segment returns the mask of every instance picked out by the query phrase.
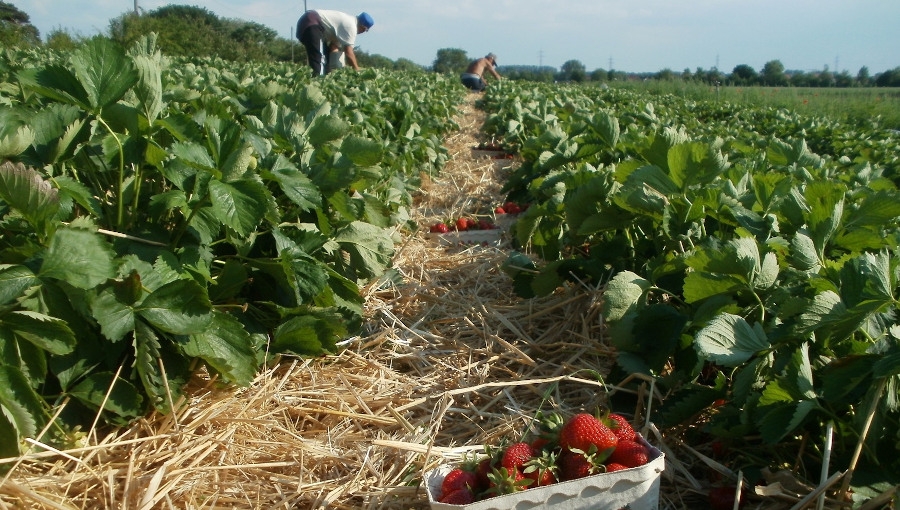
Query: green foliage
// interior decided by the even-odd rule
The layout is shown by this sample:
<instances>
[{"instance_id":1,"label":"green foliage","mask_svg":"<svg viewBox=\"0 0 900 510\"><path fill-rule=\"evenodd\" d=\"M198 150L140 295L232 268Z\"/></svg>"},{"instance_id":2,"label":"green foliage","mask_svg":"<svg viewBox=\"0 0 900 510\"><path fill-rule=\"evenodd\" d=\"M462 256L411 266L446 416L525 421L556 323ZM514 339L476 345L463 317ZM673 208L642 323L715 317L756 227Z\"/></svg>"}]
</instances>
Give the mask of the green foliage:
<instances>
[{"instance_id":1,"label":"green foliage","mask_svg":"<svg viewBox=\"0 0 900 510\"><path fill-rule=\"evenodd\" d=\"M543 262L526 266L520 253L510 257L510 267L530 267L513 273L515 290L523 297L546 295L568 282L604 286L603 312L621 371L653 375L672 396L659 409L658 422L683 425L701 414L709 417L705 432L734 439L758 430L766 448L821 434L828 420L839 422L834 457L848 463L861 432L862 411L875 402L875 425L865 438L867 467L884 469L883 482L896 476L874 453L881 447L893 447L900 415L896 351L900 336L896 322L900 284L900 194L896 155L900 140L885 130L777 111L680 100L669 95L653 98L615 89L517 87L511 84L486 94L485 103L491 113L487 126L505 143L519 147L524 163L513 171L505 187L510 199L532 204L513 226L520 251L530 252Z\"/></svg>"},{"instance_id":2,"label":"green foliage","mask_svg":"<svg viewBox=\"0 0 900 510\"><path fill-rule=\"evenodd\" d=\"M72 407L52 428L61 432L78 425L77 417L100 414L108 423L123 424L153 409L170 412L191 372L203 364L225 384L250 384L261 365L285 354L315 356L336 350L340 339L359 332L362 325L362 287L385 275L394 253L394 230L407 227L414 183L422 172L438 172L447 156L439 137L455 126L450 119L461 94L456 83L433 74L380 71L340 72L315 82L292 66L280 64L237 64L219 60L165 58L153 35L139 38L126 49L101 36L85 41L68 55L20 50L1 54L4 83L0 83L0 152L7 161L0 165L0 428L0 451L9 458L19 450L19 438L41 431L61 401Z\"/></svg>"},{"instance_id":3,"label":"green foliage","mask_svg":"<svg viewBox=\"0 0 900 510\"><path fill-rule=\"evenodd\" d=\"M40 44L40 35L38 30L31 24L29 15L7 2L0 0L0 46L4 47L25 46L35 46Z\"/></svg>"},{"instance_id":4,"label":"green foliage","mask_svg":"<svg viewBox=\"0 0 900 510\"><path fill-rule=\"evenodd\" d=\"M465 71L469 63L469 59L465 51L457 48L442 48L437 51L436 58L432 65L433 71L440 74L453 75L458 75Z\"/></svg>"}]
</instances>

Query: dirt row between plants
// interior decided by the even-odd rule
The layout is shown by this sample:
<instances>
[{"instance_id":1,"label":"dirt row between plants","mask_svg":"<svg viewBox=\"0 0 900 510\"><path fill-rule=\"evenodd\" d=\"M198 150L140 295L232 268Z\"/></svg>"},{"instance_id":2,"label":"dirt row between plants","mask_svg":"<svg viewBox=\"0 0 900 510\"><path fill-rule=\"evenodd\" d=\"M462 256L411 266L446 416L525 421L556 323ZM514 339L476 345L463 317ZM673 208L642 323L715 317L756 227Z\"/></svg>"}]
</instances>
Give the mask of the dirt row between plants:
<instances>
[{"instance_id":1,"label":"dirt row between plants","mask_svg":"<svg viewBox=\"0 0 900 510\"><path fill-rule=\"evenodd\" d=\"M650 401L647 384L631 384L628 388L604 385L597 377L606 375L615 353L604 343L599 289L580 286L567 287L546 298L523 300L514 296L509 279L499 268L509 254L509 243L486 246L446 246L426 229L434 221L468 215L493 219L493 207L504 200L501 191L505 171L488 159L473 158L470 148L482 140L483 113L476 108L477 95L470 95L457 118L460 129L444 141L452 156L446 168L422 187L414 212L420 231L404 233L393 265L401 279L368 287L365 334L341 342L341 352L313 359L286 359L262 372L248 388L221 387L202 372L190 383L186 398L172 415L151 415L119 430L91 429L64 451L53 450L37 440L0 481L0 508L58 509L381 508L424 509L430 507L421 477L429 470L482 445L520 437L537 410L593 410L615 392L631 393L635 409L618 409L641 423L644 408ZM659 508L703 508L699 482L687 474L690 467L677 460L670 447ZM663 438L647 433L654 445Z\"/></svg>"}]
</instances>

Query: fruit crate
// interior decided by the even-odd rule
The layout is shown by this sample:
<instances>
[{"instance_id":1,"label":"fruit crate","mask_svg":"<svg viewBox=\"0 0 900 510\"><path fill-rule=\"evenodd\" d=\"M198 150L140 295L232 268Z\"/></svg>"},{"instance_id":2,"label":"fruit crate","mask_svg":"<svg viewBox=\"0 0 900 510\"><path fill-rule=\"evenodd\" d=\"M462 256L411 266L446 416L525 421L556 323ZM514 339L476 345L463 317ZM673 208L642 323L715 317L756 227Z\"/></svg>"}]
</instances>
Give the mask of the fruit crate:
<instances>
[{"instance_id":1,"label":"fruit crate","mask_svg":"<svg viewBox=\"0 0 900 510\"><path fill-rule=\"evenodd\" d=\"M648 449L650 459L648 463L641 466L608 473L604 473L482 500L468 505L455 505L438 502L436 498L441 490L441 482L455 464L443 464L425 474L424 480L431 510L525 510L543 508L559 510L618 510L624 508L631 510L658 510L661 475L665 468L665 455L639 435L638 441Z\"/></svg>"},{"instance_id":2,"label":"fruit crate","mask_svg":"<svg viewBox=\"0 0 900 510\"><path fill-rule=\"evenodd\" d=\"M494 229L462 231L452 231L445 234L430 234L436 237L441 245L449 246L470 245L480 245L499 246L503 240L503 230L496 228Z\"/></svg>"}]
</instances>

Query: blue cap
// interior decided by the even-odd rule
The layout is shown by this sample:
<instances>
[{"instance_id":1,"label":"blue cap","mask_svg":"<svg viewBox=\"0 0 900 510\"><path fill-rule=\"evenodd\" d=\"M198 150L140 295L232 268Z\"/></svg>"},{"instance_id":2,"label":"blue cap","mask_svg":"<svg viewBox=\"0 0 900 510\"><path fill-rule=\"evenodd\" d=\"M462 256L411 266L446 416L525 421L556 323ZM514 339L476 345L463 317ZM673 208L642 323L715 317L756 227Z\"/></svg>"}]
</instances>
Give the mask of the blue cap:
<instances>
[{"instance_id":1,"label":"blue cap","mask_svg":"<svg viewBox=\"0 0 900 510\"><path fill-rule=\"evenodd\" d=\"M374 25L374 21L372 17L367 12L362 12L357 17L359 24L369 29Z\"/></svg>"}]
</instances>

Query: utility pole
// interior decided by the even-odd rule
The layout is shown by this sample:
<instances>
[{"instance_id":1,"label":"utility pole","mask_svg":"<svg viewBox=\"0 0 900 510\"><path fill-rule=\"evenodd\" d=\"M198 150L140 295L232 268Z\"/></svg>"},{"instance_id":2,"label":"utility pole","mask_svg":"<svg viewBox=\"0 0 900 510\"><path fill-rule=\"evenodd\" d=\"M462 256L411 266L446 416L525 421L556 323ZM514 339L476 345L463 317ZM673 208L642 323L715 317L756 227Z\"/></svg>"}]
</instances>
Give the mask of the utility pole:
<instances>
[{"instance_id":1,"label":"utility pole","mask_svg":"<svg viewBox=\"0 0 900 510\"><path fill-rule=\"evenodd\" d=\"M543 50L540 50L539 53L539 68L542 68L543 66Z\"/></svg>"},{"instance_id":2,"label":"utility pole","mask_svg":"<svg viewBox=\"0 0 900 510\"><path fill-rule=\"evenodd\" d=\"M139 12L138 0L134 0L134 14L138 16Z\"/></svg>"}]
</instances>

